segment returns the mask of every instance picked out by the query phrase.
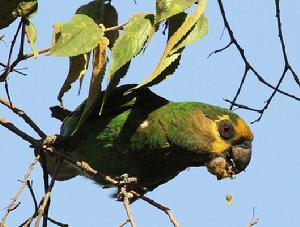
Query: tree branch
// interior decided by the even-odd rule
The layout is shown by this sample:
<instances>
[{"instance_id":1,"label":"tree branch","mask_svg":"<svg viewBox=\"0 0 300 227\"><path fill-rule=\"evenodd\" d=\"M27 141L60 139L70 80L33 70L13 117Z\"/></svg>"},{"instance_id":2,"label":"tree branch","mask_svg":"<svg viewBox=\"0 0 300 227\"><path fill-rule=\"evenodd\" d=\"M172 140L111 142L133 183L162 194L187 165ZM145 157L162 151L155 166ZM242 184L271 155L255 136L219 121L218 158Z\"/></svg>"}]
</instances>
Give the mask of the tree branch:
<instances>
[{"instance_id":1,"label":"tree branch","mask_svg":"<svg viewBox=\"0 0 300 227\"><path fill-rule=\"evenodd\" d=\"M46 138L46 135L34 122L24 111L16 107L11 103L1 98L0 99L0 103L2 104L11 110L25 121L41 138Z\"/></svg>"},{"instance_id":2,"label":"tree branch","mask_svg":"<svg viewBox=\"0 0 300 227\"><path fill-rule=\"evenodd\" d=\"M37 147L40 145L40 142L27 134L19 129L13 124L4 118L1 118L0 116L0 125L4 126L6 128L15 134L20 137L24 140L30 143L32 146Z\"/></svg>"},{"instance_id":3,"label":"tree branch","mask_svg":"<svg viewBox=\"0 0 300 227\"><path fill-rule=\"evenodd\" d=\"M244 62L245 66L245 70L239 87L234 97L233 101L225 100L227 102L231 103L230 109L236 107L252 111L259 113L259 117L251 123L254 123L260 121L264 113L268 108L272 100L275 96L277 92L278 92L290 97L294 95L287 94L279 89L279 88L283 81L289 71L291 72L297 84L300 86L300 82L298 76L289 63L283 36L281 19L280 14L280 7L279 0L275 0L276 10L277 25L278 29L278 34L280 42L284 60L284 66L283 71L275 87L272 86L273 91L270 96L265 102L264 106L260 109L252 108L241 104L237 104L236 101L241 91L242 87L245 82L246 77L249 70L253 72L259 78L259 80L263 79L257 72L249 63L246 58L244 54L244 50L240 46L236 40L231 29L226 17L223 5L221 0L218 0L219 5L220 9L224 22L224 24L229 34L231 40L235 45L239 52ZM294 96L293 98L299 101L299 98Z\"/></svg>"},{"instance_id":4,"label":"tree branch","mask_svg":"<svg viewBox=\"0 0 300 227\"><path fill-rule=\"evenodd\" d=\"M284 58L285 66L278 83L274 86L267 82L254 68L249 62L245 54L244 50L238 42L235 37L230 25L229 24L225 12L222 0L217 0L226 30L227 30L230 38L229 44L223 48L222 48L211 53L209 56L213 54L218 53L226 49L232 45L230 44L234 44L240 55L244 63L244 67L245 67L243 76L240 83L238 90L234 96L233 101L225 100L231 104L230 107L231 111L235 107L236 107L257 112L260 114L256 120L251 123L254 123L260 121L264 113L268 108L272 100L277 92L294 99L300 102L300 98L279 89L280 86L288 71L292 71L291 72L296 82L300 85L299 78L293 69L289 64L285 47L284 39L283 38L281 25L280 14L279 0L275 0L276 6L276 13L279 35L280 41ZM236 102L241 92L247 76L250 70L252 72L261 83L262 83L273 90L270 96L265 103L262 109L257 109L246 106L247 105L237 104Z\"/></svg>"},{"instance_id":5,"label":"tree branch","mask_svg":"<svg viewBox=\"0 0 300 227\"><path fill-rule=\"evenodd\" d=\"M136 224L135 223L130 209L129 202L128 193L127 195L126 187L122 187L121 190L120 194L122 194L123 200L123 204L127 214L128 219L127 219L129 223L130 223L132 227L136 227Z\"/></svg>"},{"instance_id":6,"label":"tree branch","mask_svg":"<svg viewBox=\"0 0 300 227\"><path fill-rule=\"evenodd\" d=\"M22 55L18 55L17 59L12 62L14 63L9 64L6 68L6 69L0 76L0 82L1 82L5 81L8 76L10 72L12 72L17 65L22 61L32 57L34 56L34 53L30 53L28 54ZM46 52L50 51L50 48L45 48L38 51L39 54L48 53Z\"/></svg>"},{"instance_id":7,"label":"tree branch","mask_svg":"<svg viewBox=\"0 0 300 227\"><path fill-rule=\"evenodd\" d=\"M16 202L18 198L26 186L30 176L35 166L38 161L40 156L36 156L34 160L30 165L25 175L21 185L15 196L13 198L11 202L8 206L6 213L4 215L0 224L0 226L4 226L5 224L5 222L9 214L13 209Z\"/></svg>"},{"instance_id":8,"label":"tree branch","mask_svg":"<svg viewBox=\"0 0 300 227\"><path fill-rule=\"evenodd\" d=\"M44 143L42 147L45 151L62 158L69 163L79 168L83 171L90 175L98 177L103 180L110 184L117 186L121 185L120 184L120 181L116 180L112 177L94 169L87 163L83 161L78 161L74 160L69 156L65 154L61 151L60 150L53 147L53 145L58 138L59 137L53 136L52 135L53 139L49 139L47 140L52 142L48 143ZM175 227L179 227L179 225L176 221L170 209L161 205L153 200L133 190L130 190L130 193L139 198L140 198L145 201L159 209L165 212L168 216L171 222L174 226ZM138 187L143 188L140 186L136 185L134 186Z\"/></svg>"},{"instance_id":9,"label":"tree branch","mask_svg":"<svg viewBox=\"0 0 300 227\"><path fill-rule=\"evenodd\" d=\"M55 182L55 178L62 164L63 160L61 157L58 162L54 172L54 174L52 178L49 186L47 192L43 198L43 201L39 207L37 219L34 226L37 227L39 226L40 221L44 214L44 212L47 206L48 202L50 198L51 192Z\"/></svg>"},{"instance_id":10,"label":"tree branch","mask_svg":"<svg viewBox=\"0 0 300 227\"><path fill-rule=\"evenodd\" d=\"M260 218L255 218L255 207L253 207L252 218L252 219L247 226L247 227L251 227L257 224L259 219Z\"/></svg>"},{"instance_id":11,"label":"tree branch","mask_svg":"<svg viewBox=\"0 0 300 227\"><path fill-rule=\"evenodd\" d=\"M104 32L107 32L117 30L123 30L123 28L130 22L125 22L125 23L115 26L107 28L106 27Z\"/></svg>"},{"instance_id":12,"label":"tree branch","mask_svg":"<svg viewBox=\"0 0 300 227\"><path fill-rule=\"evenodd\" d=\"M169 208L162 205L147 197L143 195L139 195L141 194L134 192L136 191L132 191L133 194L139 197L143 200L150 204L151 205L165 212L169 218L170 222L175 226L173 227L180 227L180 226L175 219L170 209Z\"/></svg>"},{"instance_id":13,"label":"tree branch","mask_svg":"<svg viewBox=\"0 0 300 227\"><path fill-rule=\"evenodd\" d=\"M291 65L289 64L288 57L286 50L285 42L283 37L282 26L280 10L280 0L275 0L276 10L277 25L278 29L278 34L280 41L281 46L284 59L285 65L286 69L287 67L287 71L289 70L292 74L296 83L300 86L300 81L298 76L294 70L293 69Z\"/></svg>"}]
</instances>

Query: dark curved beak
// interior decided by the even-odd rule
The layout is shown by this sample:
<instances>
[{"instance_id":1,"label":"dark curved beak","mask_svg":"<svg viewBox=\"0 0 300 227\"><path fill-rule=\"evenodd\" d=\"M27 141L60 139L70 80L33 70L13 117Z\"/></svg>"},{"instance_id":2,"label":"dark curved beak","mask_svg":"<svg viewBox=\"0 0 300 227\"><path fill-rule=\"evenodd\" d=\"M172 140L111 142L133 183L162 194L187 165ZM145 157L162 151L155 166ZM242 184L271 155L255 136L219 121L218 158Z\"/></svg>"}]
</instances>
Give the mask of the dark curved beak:
<instances>
[{"instance_id":1,"label":"dark curved beak","mask_svg":"<svg viewBox=\"0 0 300 227\"><path fill-rule=\"evenodd\" d=\"M251 159L251 157L252 151L251 153L252 148L251 141L246 141L242 143L237 145L232 146L231 153L231 158L234 166L234 174L237 174L245 170L245 169L248 165Z\"/></svg>"}]
</instances>

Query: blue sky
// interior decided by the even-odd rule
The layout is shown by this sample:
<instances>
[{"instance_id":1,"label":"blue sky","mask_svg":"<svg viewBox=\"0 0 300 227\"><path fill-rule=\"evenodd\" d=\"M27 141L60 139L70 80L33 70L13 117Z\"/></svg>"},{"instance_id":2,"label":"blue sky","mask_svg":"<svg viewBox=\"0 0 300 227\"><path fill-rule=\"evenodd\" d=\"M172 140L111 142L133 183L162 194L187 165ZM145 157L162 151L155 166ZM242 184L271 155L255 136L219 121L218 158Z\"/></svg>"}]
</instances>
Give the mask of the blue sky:
<instances>
[{"instance_id":1,"label":"blue sky","mask_svg":"<svg viewBox=\"0 0 300 227\"><path fill-rule=\"evenodd\" d=\"M255 207L256 216L260 218L258 226L284 226L295 227L299 225L300 196L299 133L300 123L299 118L300 112L299 103L281 95L277 95L260 122L251 126L255 136L252 160L245 172L238 175L236 179L218 181L204 168L191 168L181 173L173 180L161 186L147 195L166 206L170 207L181 226L196 227L200 226L211 227L227 227L246 226L252 217L252 208ZM173 101L201 101L221 106L228 107L222 98L233 98L244 69L243 63L234 47L207 59L210 52L227 44L228 40L227 32L220 38L223 28L223 24L216 1L209 1L206 12L209 22L209 33L205 38L185 50L180 67L175 74L161 84L153 87L153 91ZM275 15L275 1L248 0L241 2L236 0L225 3L228 19L238 40L243 47L249 60L265 79L274 84L278 81L283 69L283 59L277 34ZM58 104L56 97L68 70L68 58L41 56L37 59L30 59L19 66L28 67L26 77L11 73L9 84L12 99L15 104L26 111L47 134L59 133L59 122L50 118L49 107ZM123 204L110 199L111 189L104 190L89 180L78 177L69 181L56 183L52 198L50 216L71 226L117 226L127 219ZM0 209L5 208L17 190L25 172L33 158L32 152L27 143L16 137L5 129L0 127L1 154L0 177ZM39 34L37 44L38 49L49 47L50 43L53 23L60 21L67 22L79 6L88 2L83 0L71 1L52 0L47 2L41 0L38 15L32 19L38 29ZM290 63L300 75L299 37L300 33L298 21L300 2L288 0L281 2L283 27ZM158 33L154 38L146 52L135 59L127 76L121 83L137 83L142 81L151 71L157 62L163 49L165 37ZM131 206L134 217L138 226L148 227L163 226L171 226L165 214L142 201L137 201ZM238 102L260 108L272 92L256 80L254 76L250 73ZM154 1L123 1L114 0L113 3L119 11L119 23L125 22L133 12L154 12L155 5ZM11 226L16 226L33 213L33 205L29 193L25 190L20 198L21 206L10 215L7 223ZM77 96L78 83L65 97L64 101L66 108L73 109L87 96L88 76L85 80L81 95ZM36 136L23 122L3 107L0 107L0 116L8 118L30 134ZM40 167L36 167L32 176L35 191L39 199L43 194ZM300 91L289 73L283 83L282 88L300 97ZM256 113L240 110L236 111L249 123L257 118ZM13 24L11 28L0 31L0 35L4 34L8 46L17 24ZM7 49L4 43L0 43L1 61L5 62ZM233 206L228 206L224 197L229 193L233 195ZM5 97L4 86L0 85L0 96ZM0 217L5 212L1 210Z\"/></svg>"}]
</instances>

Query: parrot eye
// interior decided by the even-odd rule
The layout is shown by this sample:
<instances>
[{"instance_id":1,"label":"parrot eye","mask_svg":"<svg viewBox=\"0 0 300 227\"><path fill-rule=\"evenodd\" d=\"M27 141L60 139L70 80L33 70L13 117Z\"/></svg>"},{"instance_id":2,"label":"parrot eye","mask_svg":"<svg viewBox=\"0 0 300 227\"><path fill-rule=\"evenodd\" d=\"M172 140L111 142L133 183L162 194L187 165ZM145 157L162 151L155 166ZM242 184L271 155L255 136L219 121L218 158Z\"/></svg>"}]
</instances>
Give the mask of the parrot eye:
<instances>
[{"instance_id":1,"label":"parrot eye","mask_svg":"<svg viewBox=\"0 0 300 227\"><path fill-rule=\"evenodd\" d=\"M219 132L222 138L226 140L227 140L231 139L234 135L234 129L231 123L232 122L226 121L220 121L219 123L218 121L218 126Z\"/></svg>"}]
</instances>

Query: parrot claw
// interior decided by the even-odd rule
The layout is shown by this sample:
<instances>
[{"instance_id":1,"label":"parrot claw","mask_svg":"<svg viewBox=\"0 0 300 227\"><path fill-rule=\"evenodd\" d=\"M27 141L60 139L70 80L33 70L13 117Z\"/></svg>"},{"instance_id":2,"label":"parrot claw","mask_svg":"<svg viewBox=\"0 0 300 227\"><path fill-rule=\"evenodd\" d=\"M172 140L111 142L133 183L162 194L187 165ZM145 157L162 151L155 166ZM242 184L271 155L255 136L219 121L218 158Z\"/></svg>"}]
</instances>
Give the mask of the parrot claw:
<instances>
[{"instance_id":1,"label":"parrot claw","mask_svg":"<svg viewBox=\"0 0 300 227\"><path fill-rule=\"evenodd\" d=\"M126 197L127 197L129 201L133 199L134 197L134 196L131 192L131 190L127 190L126 187L121 187L118 191L117 196L117 200L119 201L123 201L125 196Z\"/></svg>"},{"instance_id":2,"label":"parrot claw","mask_svg":"<svg viewBox=\"0 0 300 227\"><path fill-rule=\"evenodd\" d=\"M138 183L138 178L136 177L128 177L130 176L126 173L118 177L116 177L117 182L118 180L118 185L120 186L124 186L133 185Z\"/></svg>"}]
</instances>

